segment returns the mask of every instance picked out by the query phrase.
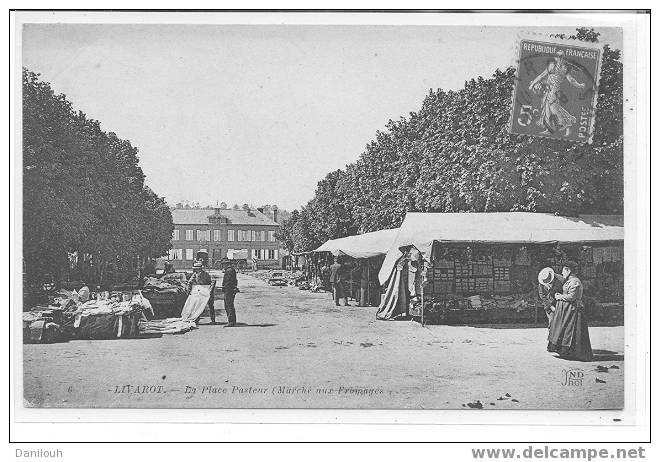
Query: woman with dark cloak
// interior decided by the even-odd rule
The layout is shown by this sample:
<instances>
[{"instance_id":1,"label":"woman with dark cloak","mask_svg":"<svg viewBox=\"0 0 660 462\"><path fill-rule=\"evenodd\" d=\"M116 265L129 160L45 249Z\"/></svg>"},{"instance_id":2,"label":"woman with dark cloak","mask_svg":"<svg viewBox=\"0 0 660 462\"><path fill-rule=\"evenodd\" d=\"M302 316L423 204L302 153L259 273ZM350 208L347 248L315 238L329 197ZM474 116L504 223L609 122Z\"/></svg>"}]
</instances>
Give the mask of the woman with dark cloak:
<instances>
[{"instance_id":1,"label":"woman with dark cloak","mask_svg":"<svg viewBox=\"0 0 660 462\"><path fill-rule=\"evenodd\" d=\"M557 301L554 315L549 328L548 344L547 351L552 352L557 352L562 358L581 361L591 361L593 356L582 298L583 294L583 287L581 281L574 273L577 267L576 262L568 262L563 265L562 274L564 281L561 294L554 295Z\"/></svg>"}]
</instances>

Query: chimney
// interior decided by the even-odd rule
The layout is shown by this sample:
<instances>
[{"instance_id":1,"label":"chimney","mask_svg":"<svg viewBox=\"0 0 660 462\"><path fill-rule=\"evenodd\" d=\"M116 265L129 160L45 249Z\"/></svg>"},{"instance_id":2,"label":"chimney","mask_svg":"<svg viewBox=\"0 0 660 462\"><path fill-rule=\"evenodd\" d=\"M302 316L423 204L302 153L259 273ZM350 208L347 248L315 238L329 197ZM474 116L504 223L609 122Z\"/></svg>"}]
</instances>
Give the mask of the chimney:
<instances>
[{"instance_id":1,"label":"chimney","mask_svg":"<svg viewBox=\"0 0 660 462\"><path fill-rule=\"evenodd\" d=\"M275 205L272 209L273 215L273 221L277 223L278 221L278 209Z\"/></svg>"}]
</instances>

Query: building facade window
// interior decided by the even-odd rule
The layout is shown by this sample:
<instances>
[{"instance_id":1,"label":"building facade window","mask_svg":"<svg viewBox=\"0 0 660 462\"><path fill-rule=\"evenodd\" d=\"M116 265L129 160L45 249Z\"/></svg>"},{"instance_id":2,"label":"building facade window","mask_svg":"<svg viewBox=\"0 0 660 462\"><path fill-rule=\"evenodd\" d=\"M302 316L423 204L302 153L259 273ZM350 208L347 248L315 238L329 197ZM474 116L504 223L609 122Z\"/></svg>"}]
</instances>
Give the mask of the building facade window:
<instances>
[{"instance_id":1,"label":"building facade window","mask_svg":"<svg viewBox=\"0 0 660 462\"><path fill-rule=\"evenodd\" d=\"M180 238L180 231L178 229L174 229L172 239L176 241L178 241Z\"/></svg>"},{"instance_id":2,"label":"building facade window","mask_svg":"<svg viewBox=\"0 0 660 462\"><path fill-rule=\"evenodd\" d=\"M275 241L275 231L268 231L268 241L273 242Z\"/></svg>"},{"instance_id":3,"label":"building facade window","mask_svg":"<svg viewBox=\"0 0 660 462\"><path fill-rule=\"evenodd\" d=\"M238 240L241 241L248 242L254 240L253 237L253 232L249 230L238 230Z\"/></svg>"},{"instance_id":4,"label":"building facade window","mask_svg":"<svg viewBox=\"0 0 660 462\"><path fill-rule=\"evenodd\" d=\"M277 249L268 249L267 252L267 258L271 260L274 260L278 258L277 255Z\"/></svg>"},{"instance_id":5,"label":"building facade window","mask_svg":"<svg viewBox=\"0 0 660 462\"><path fill-rule=\"evenodd\" d=\"M235 239L235 230L231 229L229 230L228 231L227 240L231 242L233 242Z\"/></svg>"},{"instance_id":6,"label":"building facade window","mask_svg":"<svg viewBox=\"0 0 660 462\"><path fill-rule=\"evenodd\" d=\"M186 260L193 260L193 249L186 249Z\"/></svg>"},{"instance_id":7,"label":"building facade window","mask_svg":"<svg viewBox=\"0 0 660 462\"><path fill-rule=\"evenodd\" d=\"M182 260L183 258L183 249L170 249L168 252L169 260Z\"/></svg>"},{"instance_id":8,"label":"building facade window","mask_svg":"<svg viewBox=\"0 0 660 462\"><path fill-rule=\"evenodd\" d=\"M211 230L209 229L210 230L206 230L204 234L205 234L205 240L210 242L211 240Z\"/></svg>"},{"instance_id":9,"label":"building facade window","mask_svg":"<svg viewBox=\"0 0 660 462\"><path fill-rule=\"evenodd\" d=\"M192 241L194 237L194 230L186 230L186 240L188 241Z\"/></svg>"},{"instance_id":10,"label":"building facade window","mask_svg":"<svg viewBox=\"0 0 660 462\"><path fill-rule=\"evenodd\" d=\"M255 231L248 231L251 232L251 240L253 241L257 241L257 232Z\"/></svg>"},{"instance_id":11,"label":"building facade window","mask_svg":"<svg viewBox=\"0 0 660 462\"><path fill-rule=\"evenodd\" d=\"M221 239L221 231L217 229L213 231L213 240L216 241L220 241Z\"/></svg>"},{"instance_id":12,"label":"building facade window","mask_svg":"<svg viewBox=\"0 0 660 462\"><path fill-rule=\"evenodd\" d=\"M259 258L258 251L257 249L252 249L251 251L252 253L251 258L256 259L258 259Z\"/></svg>"},{"instance_id":13,"label":"building facade window","mask_svg":"<svg viewBox=\"0 0 660 462\"><path fill-rule=\"evenodd\" d=\"M266 241L266 231L262 231L258 234L260 234L260 241Z\"/></svg>"}]
</instances>

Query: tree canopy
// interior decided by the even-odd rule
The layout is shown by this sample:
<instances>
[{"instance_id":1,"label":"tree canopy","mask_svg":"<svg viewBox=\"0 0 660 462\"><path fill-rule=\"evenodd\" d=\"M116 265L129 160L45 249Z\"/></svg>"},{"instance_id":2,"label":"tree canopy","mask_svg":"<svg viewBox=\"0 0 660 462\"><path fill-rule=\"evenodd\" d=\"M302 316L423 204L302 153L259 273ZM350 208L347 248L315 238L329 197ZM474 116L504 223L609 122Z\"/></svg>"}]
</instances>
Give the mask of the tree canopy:
<instances>
[{"instance_id":1,"label":"tree canopy","mask_svg":"<svg viewBox=\"0 0 660 462\"><path fill-rule=\"evenodd\" d=\"M379 131L356 161L339 170L330 173L319 183L314 197L282 227L282 237L297 251L311 250L329 239L399 226L407 212L471 212L526 211L566 214L623 214L623 110L622 67L620 52L604 45L593 144L581 144L553 139L509 134L508 126L515 75L515 68L497 69L490 78L479 77L469 80L459 91L430 90L419 109L408 116L387 122L385 131ZM580 28L570 39L597 42L599 34L592 29Z\"/></svg>"},{"instance_id":2,"label":"tree canopy","mask_svg":"<svg viewBox=\"0 0 660 462\"><path fill-rule=\"evenodd\" d=\"M62 277L72 268L89 281L99 281L108 265L125 270L135 269L145 259L163 256L170 247L173 227L171 214L165 200L144 185L145 176L139 165L138 150L128 141L102 130L99 121L88 119L83 112L75 110L63 94L55 94L49 83L41 81L38 74L23 68L23 224L24 270L28 281L37 282L45 276Z\"/></svg>"}]
</instances>

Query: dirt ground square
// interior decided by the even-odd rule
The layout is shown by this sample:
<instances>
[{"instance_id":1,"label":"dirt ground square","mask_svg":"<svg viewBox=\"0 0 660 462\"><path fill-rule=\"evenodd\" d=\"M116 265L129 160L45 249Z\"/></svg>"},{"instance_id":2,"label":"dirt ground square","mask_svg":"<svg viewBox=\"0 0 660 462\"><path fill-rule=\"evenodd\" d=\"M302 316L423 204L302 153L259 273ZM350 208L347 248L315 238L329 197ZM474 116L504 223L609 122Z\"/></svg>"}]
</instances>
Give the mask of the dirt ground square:
<instances>
[{"instance_id":1,"label":"dirt ground square","mask_svg":"<svg viewBox=\"0 0 660 462\"><path fill-rule=\"evenodd\" d=\"M335 306L329 293L313 293L292 287L273 287L249 275L240 274L236 304L239 326L224 329L224 311L220 311L219 324L211 325L208 318L202 318L199 328L185 334L152 338L97 341L78 340L57 344L24 344L24 405L32 407L95 408L360 408L383 409L462 409L479 399L485 409L622 409L624 402L624 327L593 327L589 328L595 361L587 363L562 360L546 351L547 328L444 326L424 326L412 321L376 321L374 307ZM597 366L607 366L607 372L597 372ZM216 301L217 310L221 310L223 301ZM567 375L579 380L567 381Z\"/></svg>"}]
</instances>

